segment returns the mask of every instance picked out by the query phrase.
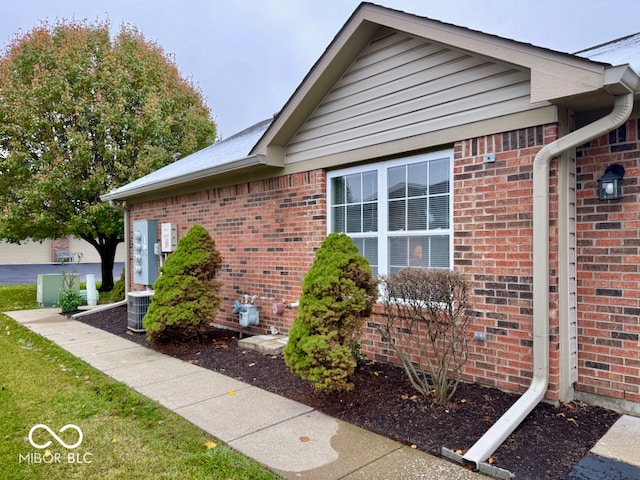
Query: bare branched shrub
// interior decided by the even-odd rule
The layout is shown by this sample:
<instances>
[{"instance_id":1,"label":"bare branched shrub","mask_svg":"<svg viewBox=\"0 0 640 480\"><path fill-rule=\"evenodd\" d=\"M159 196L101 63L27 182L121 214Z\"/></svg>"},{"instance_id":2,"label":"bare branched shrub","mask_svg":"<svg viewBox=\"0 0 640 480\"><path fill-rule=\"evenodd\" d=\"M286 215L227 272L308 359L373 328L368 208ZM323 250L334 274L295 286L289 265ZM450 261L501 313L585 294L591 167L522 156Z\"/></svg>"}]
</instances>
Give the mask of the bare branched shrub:
<instances>
[{"instance_id":1,"label":"bare branched shrub","mask_svg":"<svg viewBox=\"0 0 640 480\"><path fill-rule=\"evenodd\" d=\"M400 361L413 387L423 395L433 394L436 401L443 404L448 402L454 395L461 376L461 370L468 358L467 339L467 327L471 314L471 307L469 301L469 287L464 277L458 272L445 270L409 268L390 275L382 281L386 294L383 299L385 319L378 328L384 341L388 343Z\"/></svg>"}]
</instances>

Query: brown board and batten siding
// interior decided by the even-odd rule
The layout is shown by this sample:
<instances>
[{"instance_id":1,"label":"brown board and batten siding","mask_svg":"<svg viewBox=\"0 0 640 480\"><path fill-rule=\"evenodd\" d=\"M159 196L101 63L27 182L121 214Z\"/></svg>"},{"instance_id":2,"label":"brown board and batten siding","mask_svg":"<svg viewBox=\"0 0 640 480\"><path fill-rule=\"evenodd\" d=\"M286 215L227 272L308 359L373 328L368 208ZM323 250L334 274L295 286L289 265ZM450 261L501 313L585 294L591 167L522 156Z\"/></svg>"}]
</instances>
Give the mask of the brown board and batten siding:
<instances>
[{"instance_id":1,"label":"brown board and batten siding","mask_svg":"<svg viewBox=\"0 0 640 480\"><path fill-rule=\"evenodd\" d=\"M447 47L383 28L365 48L288 144L286 148L286 164L294 163L423 134L459 125L538 108L541 104L532 104L530 96L530 72L457 49Z\"/></svg>"}]
</instances>

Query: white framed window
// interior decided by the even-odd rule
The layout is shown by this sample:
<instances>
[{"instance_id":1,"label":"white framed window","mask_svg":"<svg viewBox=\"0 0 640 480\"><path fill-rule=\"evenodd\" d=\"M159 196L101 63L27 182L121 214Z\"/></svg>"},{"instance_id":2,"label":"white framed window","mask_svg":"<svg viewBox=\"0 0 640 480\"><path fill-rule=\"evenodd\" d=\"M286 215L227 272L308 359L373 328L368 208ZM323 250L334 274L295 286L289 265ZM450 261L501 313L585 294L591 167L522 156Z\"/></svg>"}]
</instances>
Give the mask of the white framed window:
<instances>
[{"instance_id":1,"label":"white framed window","mask_svg":"<svg viewBox=\"0 0 640 480\"><path fill-rule=\"evenodd\" d=\"M362 255L368 259L375 275L386 275L407 267L441 268L450 269L453 263L452 204L453 150L421 154L377 163L328 172L327 177L327 226L328 232L346 233L351 237Z\"/></svg>"}]
</instances>

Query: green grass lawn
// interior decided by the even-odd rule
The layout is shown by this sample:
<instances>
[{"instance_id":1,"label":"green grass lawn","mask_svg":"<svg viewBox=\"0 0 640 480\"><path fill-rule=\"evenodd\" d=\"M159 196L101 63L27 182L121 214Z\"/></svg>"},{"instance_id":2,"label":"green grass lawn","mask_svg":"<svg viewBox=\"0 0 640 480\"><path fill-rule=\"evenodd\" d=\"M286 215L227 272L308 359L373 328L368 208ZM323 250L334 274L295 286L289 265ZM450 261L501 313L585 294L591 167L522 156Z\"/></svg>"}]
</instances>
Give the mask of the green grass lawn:
<instances>
[{"instance_id":1,"label":"green grass lawn","mask_svg":"<svg viewBox=\"0 0 640 480\"><path fill-rule=\"evenodd\" d=\"M275 479L279 477L248 458L234 451L177 415L91 367L44 338L23 327L4 314L0 314L0 479L53 479ZM30 300L30 286L0 287L0 311L31 308L35 302L35 286ZM30 429L39 424L46 425L69 446L79 441L79 433L72 427L60 432L65 425L76 425L83 433L82 443L76 449L67 449L43 428L35 429L30 437ZM51 445L41 449L35 447L44 445L49 440Z\"/></svg>"},{"instance_id":2,"label":"green grass lawn","mask_svg":"<svg viewBox=\"0 0 640 480\"><path fill-rule=\"evenodd\" d=\"M35 283L34 285L1 286L0 287L0 312L6 311L19 310L34 309L38 307L37 300L37 291Z\"/></svg>"},{"instance_id":3,"label":"green grass lawn","mask_svg":"<svg viewBox=\"0 0 640 480\"><path fill-rule=\"evenodd\" d=\"M33 309L38 308L37 299L37 289L35 284L32 285L26 284L25 285L7 286L0 286L0 312L5 311ZM99 294L99 304L110 303L121 300L119 298L113 298L112 292L107 292ZM82 282L79 287L86 290L86 283ZM100 285L99 281L96 285L97 289Z\"/></svg>"}]
</instances>

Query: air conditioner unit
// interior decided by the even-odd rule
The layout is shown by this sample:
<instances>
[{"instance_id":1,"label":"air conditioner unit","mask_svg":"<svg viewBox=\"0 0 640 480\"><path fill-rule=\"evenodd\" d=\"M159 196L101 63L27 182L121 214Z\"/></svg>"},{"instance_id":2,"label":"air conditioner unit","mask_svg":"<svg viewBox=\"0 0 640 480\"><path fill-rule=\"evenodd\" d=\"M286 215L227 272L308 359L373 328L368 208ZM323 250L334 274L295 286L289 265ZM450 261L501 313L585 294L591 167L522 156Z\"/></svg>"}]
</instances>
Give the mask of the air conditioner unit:
<instances>
[{"instance_id":1,"label":"air conditioner unit","mask_svg":"<svg viewBox=\"0 0 640 480\"><path fill-rule=\"evenodd\" d=\"M143 319L146 314L150 304L154 291L149 290L147 291L143 291L129 292L127 296L128 329L134 332L144 332Z\"/></svg>"}]
</instances>

